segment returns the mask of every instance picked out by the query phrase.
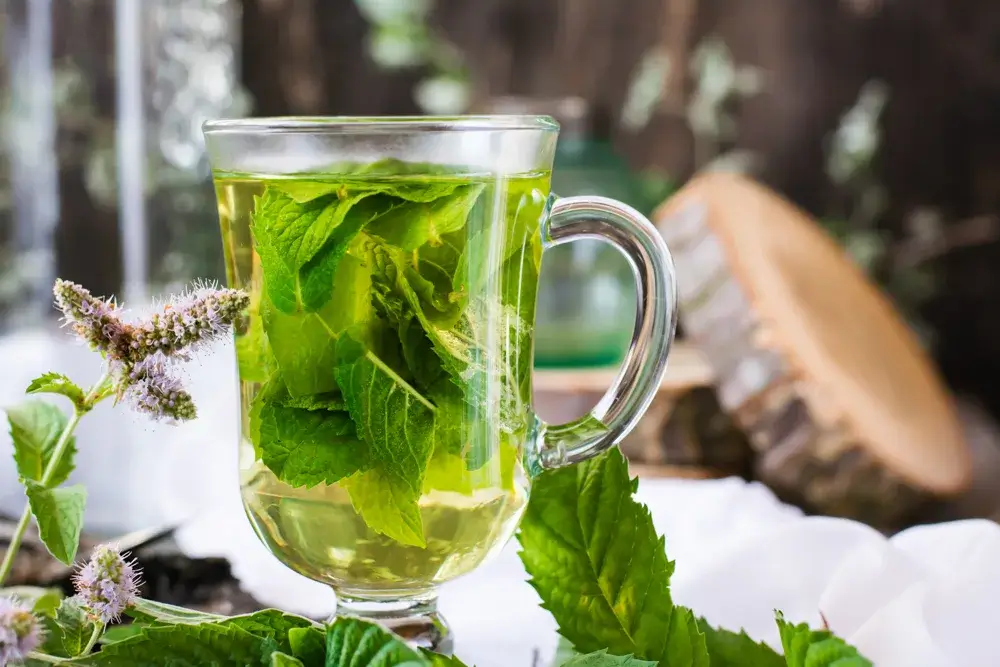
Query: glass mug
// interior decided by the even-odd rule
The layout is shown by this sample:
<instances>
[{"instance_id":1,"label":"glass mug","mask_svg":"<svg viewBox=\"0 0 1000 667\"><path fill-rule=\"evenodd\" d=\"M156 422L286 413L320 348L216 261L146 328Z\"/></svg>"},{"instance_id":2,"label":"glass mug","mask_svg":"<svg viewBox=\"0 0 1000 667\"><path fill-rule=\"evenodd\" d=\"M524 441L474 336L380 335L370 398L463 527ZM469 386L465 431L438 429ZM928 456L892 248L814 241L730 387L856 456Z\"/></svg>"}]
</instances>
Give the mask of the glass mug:
<instances>
[{"instance_id":1,"label":"glass mug","mask_svg":"<svg viewBox=\"0 0 1000 667\"><path fill-rule=\"evenodd\" d=\"M676 323L675 279L667 247L649 220L623 203L596 197L555 198L548 190L559 125L545 116L469 116L465 117L295 118L225 120L206 123L205 134L217 195L228 282L251 293L250 315L236 336L241 404L240 485L247 514L264 545L289 568L336 590L339 613L376 619L415 643L447 652L451 643L446 624L436 611L436 587L476 568L509 541L526 506L533 475L586 459L616 444L632 428L654 396L664 370ZM633 341L613 385L589 415L569 424L545 425L531 411L531 373L538 272L545 248L583 238L607 241L627 256L635 274L638 303Z\"/></svg>"}]
</instances>

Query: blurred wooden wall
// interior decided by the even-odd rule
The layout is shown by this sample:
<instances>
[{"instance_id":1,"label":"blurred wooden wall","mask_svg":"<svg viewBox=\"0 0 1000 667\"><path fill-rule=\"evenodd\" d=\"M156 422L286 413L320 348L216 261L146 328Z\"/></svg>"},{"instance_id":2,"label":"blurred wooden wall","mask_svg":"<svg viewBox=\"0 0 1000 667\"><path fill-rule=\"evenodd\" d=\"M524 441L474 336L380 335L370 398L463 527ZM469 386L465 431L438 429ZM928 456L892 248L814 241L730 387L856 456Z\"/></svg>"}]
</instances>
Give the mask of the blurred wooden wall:
<instances>
[{"instance_id":1,"label":"blurred wooden wall","mask_svg":"<svg viewBox=\"0 0 1000 667\"><path fill-rule=\"evenodd\" d=\"M811 211L821 213L834 195L824 171L824 147L828 135L868 79L881 78L889 88L878 171L892 202L882 224L897 235L905 216L917 206L937 206L951 222L1000 213L1000 4L993 0L537 0L437 0L435 26L466 53L477 81L477 97L505 94L576 94L589 100L607 134L636 166L660 166L683 178L693 167L692 137L675 111L690 91L690 81L679 81L648 126L637 134L621 129L618 122L631 74L642 55L660 40L682 58L703 35L716 34L725 39L737 62L758 65L767 72L766 92L741 105L737 146L759 152L763 158L761 179ZM256 113L393 114L419 113L410 91L421 72L384 73L365 55L366 24L351 0L244 0L244 78L256 101ZM951 383L982 396L997 415L1000 410L1000 248L995 243L945 253L937 261L941 291L923 313L939 334L938 356Z\"/></svg>"}]
</instances>

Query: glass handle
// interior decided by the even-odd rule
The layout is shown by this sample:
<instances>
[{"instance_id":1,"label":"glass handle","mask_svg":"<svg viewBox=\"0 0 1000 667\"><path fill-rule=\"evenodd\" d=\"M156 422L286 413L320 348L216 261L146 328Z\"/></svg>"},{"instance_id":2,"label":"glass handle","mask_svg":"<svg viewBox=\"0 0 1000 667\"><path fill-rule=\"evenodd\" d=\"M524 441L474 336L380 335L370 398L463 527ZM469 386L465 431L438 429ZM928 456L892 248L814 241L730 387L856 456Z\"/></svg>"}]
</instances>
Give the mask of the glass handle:
<instances>
[{"instance_id":1,"label":"glass handle","mask_svg":"<svg viewBox=\"0 0 1000 667\"><path fill-rule=\"evenodd\" d=\"M614 382L589 415L565 424L541 426L535 467L550 469L572 464L595 456L621 441L637 423L655 396L665 370L677 322L677 301L675 271L667 246L653 224L639 212L620 202L602 197L584 196L562 198L554 201L549 218L541 227L544 249L584 238L602 240L617 248L628 260L634 276L637 295L636 323L630 346ZM593 317L602 317L601 313L594 312Z\"/></svg>"}]
</instances>

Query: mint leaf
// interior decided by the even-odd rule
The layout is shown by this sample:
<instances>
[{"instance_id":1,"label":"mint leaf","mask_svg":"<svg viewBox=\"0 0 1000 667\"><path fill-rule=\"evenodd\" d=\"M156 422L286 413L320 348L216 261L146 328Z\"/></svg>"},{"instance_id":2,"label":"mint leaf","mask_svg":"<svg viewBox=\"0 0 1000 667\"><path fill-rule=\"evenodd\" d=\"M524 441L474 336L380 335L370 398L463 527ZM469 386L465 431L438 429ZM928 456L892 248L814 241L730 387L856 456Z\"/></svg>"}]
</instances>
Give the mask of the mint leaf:
<instances>
[{"instance_id":1,"label":"mint leaf","mask_svg":"<svg viewBox=\"0 0 1000 667\"><path fill-rule=\"evenodd\" d=\"M273 641L280 650L290 653L295 653L290 640L290 634L294 631L319 632L318 625L309 619L275 609L266 609L254 613L225 618L215 623L222 627L234 627L247 632L255 636Z\"/></svg>"},{"instance_id":2,"label":"mint leaf","mask_svg":"<svg viewBox=\"0 0 1000 667\"><path fill-rule=\"evenodd\" d=\"M461 185L449 195L430 202L409 203L392 209L379 216L368 228L368 233L379 237L390 244L408 252L416 250L424 245L439 246L442 242L442 236L463 228L469 215L479 198L484 188L482 184Z\"/></svg>"},{"instance_id":3,"label":"mint leaf","mask_svg":"<svg viewBox=\"0 0 1000 667\"><path fill-rule=\"evenodd\" d=\"M268 303L263 303L261 313L265 330L284 383L293 397L332 391L338 389L334 373L336 342L336 334L322 318L316 315L288 315L274 308Z\"/></svg>"},{"instance_id":4,"label":"mint leaf","mask_svg":"<svg viewBox=\"0 0 1000 667\"><path fill-rule=\"evenodd\" d=\"M289 392L296 397L332 391L337 388L333 372L337 337L347 328L373 319L373 308L371 302L371 277L366 267L357 258L347 255L341 260L337 269L336 288L330 301L317 312L288 314L271 301L262 301L261 310L263 324L272 351Z\"/></svg>"},{"instance_id":5,"label":"mint leaf","mask_svg":"<svg viewBox=\"0 0 1000 667\"><path fill-rule=\"evenodd\" d=\"M77 406L83 406L86 401L86 392L63 374L48 372L31 381L26 391L27 394L46 393L62 395L68 398Z\"/></svg>"},{"instance_id":6,"label":"mint leaf","mask_svg":"<svg viewBox=\"0 0 1000 667\"><path fill-rule=\"evenodd\" d=\"M301 204L277 188L268 187L260 199L254 215L254 228L265 226L270 244L292 272L298 271L322 249L353 206L365 197L370 196L372 192L350 193L345 189Z\"/></svg>"},{"instance_id":7,"label":"mint leaf","mask_svg":"<svg viewBox=\"0 0 1000 667\"><path fill-rule=\"evenodd\" d=\"M422 656L427 660L432 667L468 667L461 660L453 656L447 656L422 649L421 652Z\"/></svg>"},{"instance_id":8,"label":"mint leaf","mask_svg":"<svg viewBox=\"0 0 1000 667\"><path fill-rule=\"evenodd\" d=\"M46 638L46 645L59 641L62 651L60 655L67 657L75 657L81 655L90 638L95 625L90 621L80 602L75 598L68 598L63 600L56 612L55 623L58 629L58 634L53 634Z\"/></svg>"},{"instance_id":9,"label":"mint leaf","mask_svg":"<svg viewBox=\"0 0 1000 667\"><path fill-rule=\"evenodd\" d=\"M296 658L280 652L276 652L271 655L270 662L270 667L304 667L303 662Z\"/></svg>"},{"instance_id":10,"label":"mint leaf","mask_svg":"<svg viewBox=\"0 0 1000 667\"><path fill-rule=\"evenodd\" d=\"M599 651L574 657L567 661L562 663L562 667L656 667L657 663L637 659L631 656L617 656L611 655L605 650ZM675 663L667 663L672 666Z\"/></svg>"},{"instance_id":11,"label":"mint leaf","mask_svg":"<svg viewBox=\"0 0 1000 667\"><path fill-rule=\"evenodd\" d=\"M47 466L54 452L58 441L68 422L66 415L57 406L38 400L31 400L6 408L18 474L25 480L40 482ZM72 439L50 482L51 487L57 486L66 481L74 467L75 439Z\"/></svg>"},{"instance_id":12,"label":"mint leaf","mask_svg":"<svg viewBox=\"0 0 1000 667\"><path fill-rule=\"evenodd\" d=\"M26 480L26 491L31 511L38 525L40 538L50 553L58 560L67 565L72 565L78 549L87 494L86 489L81 485L59 488L46 488L31 480Z\"/></svg>"},{"instance_id":13,"label":"mint leaf","mask_svg":"<svg viewBox=\"0 0 1000 667\"><path fill-rule=\"evenodd\" d=\"M262 317L260 313L259 298L257 303L251 305L248 330L244 334L236 336L235 345L238 363L239 375L244 382L266 382L277 365L268 343L267 336L264 330Z\"/></svg>"},{"instance_id":14,"label":"mint leaf","mask_svg":"<svg viewBox=\"0 0 1000 667\"><path fill-rule=\"evenodd\" d=\"M629 478L626 461L616 447L585 463L543 473L536 479L519 535L522 560L545 607L554 615L561 633L582 653L607 649L615 655L630 655L668 665L707 667L709 662L705 641L690 610L673 604L668 587L674 564L666 559L663 539L657 536L648 510L631 497L637 485Z\"/></svg>"},{"instance_id":15,"label":"mint leaf","mask_svg":"<svg viewBox=\"0 0 1000 667\"><path fill-rule=\"evenodd\" d=\"M337 412L346 410L346 406L342 394L338 391L334 391L296 397L287 396L276 400L282 407L299 409L309 411L320 411Z\"/></svg>"},{"instance_id":16,"label":"mint leaf","mask_svg":"<svg viewBox=\"0 0 1000 667\"><path fill-rule=\"evenodd\" d=\"M310 312L318 310L326 304L342 286L348 286L351 277L338 275L339 266L348 249L361 230L372 221L396 209L397 205L391 200L387 201L380 197L374 197L360 202L350 210L340 225L335 229L330 238L318 253L301 267L300 273L302 302L305 310ZM336 283L338 290L332 289Z\"/></svg>"},{"instance_id":17,"label":"mint leaf","mask_svg":"<svg viewBox=\"0 0 1000 667\"><path fill-rule=\"evenodd\" d=\"M457 186L456 182L442 181L438 182L428 181L412 183L402 183L390 181L344 179L337 181L317 181L301 180L276 182L274 186L281 190L297 203L306 203L333 194L346 193L349 189L353 192L363 191L388 195L415 202L429 202L451 194ZM348 170L365 176L380 175L398 175L399 171L389 171L395 167L389 164L373 172L366 164L365 168Z\"/></svg>"},{"instance_id":18,"label":"mint leaf","mask_svg":"<svg viewBox=\"0 0 1000 667\"><path fill-rule=\"evenodd\" d=\"M332 484L368 466L367 447L358 439L355 424L347 413L284 407L260 394L261 405L256 413L255 426L258 430L255 445L264 464L281 480L293 487L313 487L320 483Z\"/></svg>"},{"instance_id":19,"label":"mint leaf","mask_svg":"<svg viewBox=\"0 0 1000 667\"><path fill-rule=\"evenodd\" d=\"M138 622L145 623L154 623L169 624L215 622L223 620L225 617L218 615L194 610L142 598L137 598L133 605L129 606L125 613Z\"/></svg>"},{"instance_id":20,"label":"mint leaf","mask_svg":"<svg viewBox=\"0 0 1000 667\"><path fill-rule=\"evenodd\" d=\"M756 642L744 632L736 633L727 630L715 628L704 619L699 617L698 622L699 627L705 636L712 667L785 667L786 663L783 657L766 644Z\"/></svg>"},{"instance_id":21,"label":"mint leaf","mask_svg":"<svg viewBox=\"0 0 1000 667\"><path fill-rule=\"evenodd\" d=\"M428 667L428 661L399 638L376 625L359 619L340 617L327 630L327 646L325 667L393 667L405 665L409 667Z\"/></svg>"},{"instance_id":22,"label":"mint leaf","mask_svg":"<svg viewBox=\"0 0 1000 667\"><path fill-rule=\"evenodd\" d=\"M796 625L786 622L782 613L777 611L776 618L781 637L787 667L873 667L872 663L859 654L856 649L826 630L811 630L806 623Z\"/></svg>"},{"instance_id":23,"label":"mint leaf","mask_svg":"<svg viewBox=\"0 0 1000 667\"><path fill-rule=\"evenodd\" d=\"M349 336L343 336L338 344L337 380L352 418L357 426L358 435L368 444L371 465L404 485L414 502L420 494L425 471L435 443L434 417L435 406L370 349Z\"/></svg>"},{"instance_id":24,"label":"mint leaf","mask_svg":"<svg viewBox=\"0 0 1000 667\"><path fill-rule=\"evenodd\" d=\"M403 544L420 547L427 546L424 538L422 520L417 503L418 495L411 490L407 481L381 469L373 469L342 480L341 484L349 493L353 506L372 530L385 535Z\"/></svg>"},{"instance_id":25,"label":"mint leaf","mask_svg":"<svg viewBox=\"0 0 1000 667\"><path fill-rule=\"evenodd\" d=\"M256 636L235 626L227 626L217 623L166 625L143 628L140 633L130 638L102 646L101 650L95 654L60 663L66 665L87 665L91 667L161 667L165 665L172 667L203 667L207 665L239 665L243 667L270 667L270 655L276 650L272 641Z\"/></svg>"},{"instance_id":26,"label":"mint leaf","mask_svg":"<svg viewBox=\"0 0 1000 667\"><path fill-rule=\"evenodd\" d=\"M142 625L134 623L125 625L117 625L106 628L98 642L102 646L120 642L131 638L140 635L143 629Z\"/></svg>"},{"instance_id":27,"label":"mint leaf","mask_svg":"<svg viewBox=\"0 0 1000 667\"><path fill-rule=\"evenodd\" d=\"M288 642L293 656L310 666L322 664L325 660L326 646L326 640L324 632L315 627L291 628L288 632Z\"/></svg>"},{"instance_id":28,"label":"mint leaf","mask_svg":"<svg viewBox=\"0 0 1000 667\"><path fill-rule=\"evenodd\" d=\"M259 214L255 213L252 228L255 249L259 257L263 276L264 288L267 299L279 312L293 314L300 310L299 297L299 285L296 271L289 268L282 256L273 243L265 222L260 222ZM265 302L261 301L262 315ZM257 197L259 211L261 199ZM272 350L275 347L272 341Z\"/></svg>"},{"instance_id":29,"label":"mint leaf","mask_svg":"<svg viewBox=\"0 0 1000 667\"><path fill-rule=\"evenodd\" d=\"M256 637L273 641L277 649L301 658L300 651L308 653L310 646L323 645L323 635L319 625L309 619L275 609L267 609L248 614L226 617L197 611L144 599L139 599L125 612L137 622L148 626L213 624L221 628L232 627L247 632Z\"/></svg>"}]
</instances>

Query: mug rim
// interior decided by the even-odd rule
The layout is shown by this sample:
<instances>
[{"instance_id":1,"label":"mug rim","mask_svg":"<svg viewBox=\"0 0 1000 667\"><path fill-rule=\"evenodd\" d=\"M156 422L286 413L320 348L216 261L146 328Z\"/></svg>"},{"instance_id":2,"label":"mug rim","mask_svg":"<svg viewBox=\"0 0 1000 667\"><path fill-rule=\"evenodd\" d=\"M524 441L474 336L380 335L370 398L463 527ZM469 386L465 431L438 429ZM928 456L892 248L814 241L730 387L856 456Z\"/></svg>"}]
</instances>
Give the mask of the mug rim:
<instances>
[{"instance_id":1,"label":"mug rim","mask_svg":"<svg viewBox=\"0 0 1000 667\"><path fill-rule=\"evenodd\" d=\"M474 131L527 131L558 132L559 124L551 116L523 114L486 114L482 115L436 116L293 116L253 117L209 120L203 123L202 128L205 135L224 134L275 134L296 133L319 134L395 134L429 132Z\"/></svg>"}]
</instances>

